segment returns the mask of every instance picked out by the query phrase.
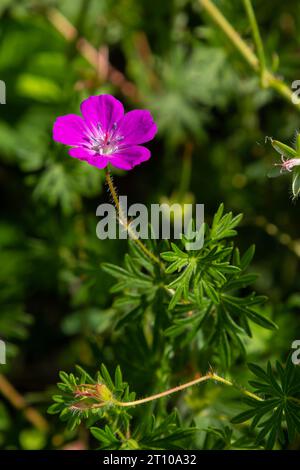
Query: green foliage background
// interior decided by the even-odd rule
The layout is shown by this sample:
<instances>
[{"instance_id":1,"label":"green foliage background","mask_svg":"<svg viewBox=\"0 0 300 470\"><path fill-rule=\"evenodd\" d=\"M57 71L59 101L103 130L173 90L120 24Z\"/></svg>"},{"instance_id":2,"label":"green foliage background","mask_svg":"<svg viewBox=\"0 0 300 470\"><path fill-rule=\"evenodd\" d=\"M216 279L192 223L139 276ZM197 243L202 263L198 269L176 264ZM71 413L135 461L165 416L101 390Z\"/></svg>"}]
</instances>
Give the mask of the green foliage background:
<instances>
[{"instance_id":1,"label":"green foliage background","mask_svg":"<svg viewBox=\"0 0 300 470\"><path fill-rule=\"evenodd\" d=\"M199 372L205 374L211 365L221 374L228 373L244 386L251 377L246 361L265 367L268 360L284 363L290 353L292 342L300 337L299 257L300 253L299 202L291 203L289 178L269 179L265 175L279 157L265 140L267 135L289 144L299 126L299 111L274 91L261 88L258 78L201 8L198 1L178 0L102 0L20 1L0 0L0 79L6 82L6 105L0 106L0 184L2 207L0 227L1 262L0 313L0 337L8 343L8 361L0 370L14 386L49 422L47 433L36 429L4 398L0 403L0 447L12 449L61 448L68 445L95 449L102 442L113 442L96 430L91 435L84 424L71 430L46 412L55 390L59 370L72 371L77 363L93 376L103 362L111 373L120 365L124 378L140 398L192 379ZM78 113L80 102L91 94L110 93L122 100L127 109L148 107L159 125L158 137L150 144L152 160L129 172L114 172L120 194L127 194L130 202L204 202L206 222L210 225L221 201L227 211L245 214L234 242L242 254L254 243L257 251L247 273L257 272L260 276L251 278L258 297L266 296L270 299L259 308L263 317L277 324L278 329L265 329L252 322L252 338L242 337L246 357L234 350L229 362L224 341L223 352L215 345L204 347L206 331L198 332L190 344L178 335L166 346L163 335L158 335L155 353L151 350L151 314L145 309L124 322L121 302L117 305L118 294L110 290L114 284L112 264L123 268L127 242L117 240L99 241L95 235L97 205L108 200L103 172L68 157L66 148L52 142L52 123L59 114ZM239 392L209 383L162 401L135 409L132 417L137 426L155 414L156 421L144 431L142 445L172 448L173 443L160 441L182 427L185 431L178 438L195 448L260 446L253 443L254 430L229 420L243 410ZM252 0L262 34L269 69L284 78L288 86L299 78L300 6L297 0L268 2ZM103 51L109 50L109 61L133 84L133 88L117 85L105 71L97 72L78 51L76 36L68 42L57 29L67 30L63 16L75 26L78 34ZM217 0L216 4L245 39L252 43L250 26L241 1ZM156 328L166 330L167 337L174 333L174 321L157 294L153 308L160 316L161 324ZM299 434L289 444L285 437L274 448L299 448ZM60 22L53 25L53 11L61 13ZM167 244L159 250L170 253L171 247ZM142 294L147 306L147 291ZM253 291L246 289L244 297Z\"/></svg>"}]
</instances>

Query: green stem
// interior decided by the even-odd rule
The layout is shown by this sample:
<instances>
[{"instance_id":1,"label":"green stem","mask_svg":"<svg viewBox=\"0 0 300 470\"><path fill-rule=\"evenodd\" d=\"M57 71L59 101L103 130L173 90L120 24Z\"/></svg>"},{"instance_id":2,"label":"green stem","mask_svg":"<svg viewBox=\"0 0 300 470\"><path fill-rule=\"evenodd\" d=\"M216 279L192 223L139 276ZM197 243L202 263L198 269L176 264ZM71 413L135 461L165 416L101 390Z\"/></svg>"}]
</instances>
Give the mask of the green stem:
<instances>
[{"instance_id":1,"label":"green stem","mask_svg":"<svg viewBox=\"0 0 300 470\"><path fill-rule=\"evenodd\" d=\"M211 0L199 0L200 3L205 11L220 28L240 53L245 60L256 73L260 73L261 68L259 59L256 55L238 33L231 25L218 8L213 4ZM277 77L267 69L265 67L264 76L264 86L271 88L278 92L281 96L294 105L299 111L300 105L292 101L292 91L281 79Z\"/></svg>"},{"instance_id":2,"label":"green stem","mask_svg":"<svg viewBox=\"0 0 300 470\"><path fill-rule=\"evenodd\" d=\"M243 394L254 399L258 401L263 401L263 399L257 395L245 389L238 386L232 382L219 376L218 375L213 373L212 376L212 380L214 380L220 383L222 383L226 385L234 387L236 389Z\"/></svg>"},{"instance_id":3,"label":"green stem","mask_svg":"<svg viewBox=\"0 0 300 470\"><path fill-rule=\"evenodd\" d=\"M163 267L163 264L160 259L151 252L140 240L130 224L127 221L127 219L123 212L122 208L120 204L116 189L115 189L109 170L106 170L106 181L117 211L120 223L124 226L128 233L130 237L139 247L144 253L148 257L153 261Z\"/></svg>"},{"instance_id":4,"label":"green stem","mask_svg":"<svg viewBox=\"0 0 300 470\"><path fill-rule=\"evenodd\" d=\"M204 9L225 34L240 53L252 68L256 71L259 69L259 62L256 56L251 49L241 37L238 33L231 25L218 8L209 0L199 0L201 5Z\"/></svg>"},{"instance_id":5,"label":"green stem","mask_svg":"<svg viewBox=\"0 0 300 470\"><path fill-rule=\"evenodd\" d=\"M256 46L257 53L259 61L260 70L261 84L264 88L265 83L264 82L264 75L266 68L266 64L263 43L261 37L256 19L251 0L243 0L245 9L249 20L252 31L253 39Z\"/></svg>"}]
</instances>

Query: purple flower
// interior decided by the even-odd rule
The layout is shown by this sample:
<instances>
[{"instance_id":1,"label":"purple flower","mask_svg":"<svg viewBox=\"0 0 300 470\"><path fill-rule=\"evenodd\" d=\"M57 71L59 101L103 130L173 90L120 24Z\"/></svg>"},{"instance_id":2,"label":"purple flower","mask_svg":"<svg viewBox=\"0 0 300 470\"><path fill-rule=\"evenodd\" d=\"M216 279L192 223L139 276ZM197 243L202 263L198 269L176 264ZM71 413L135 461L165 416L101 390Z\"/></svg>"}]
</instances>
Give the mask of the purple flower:
<instances>
[{"instance_id":1,"label":"purple flower","mask_svg":"<svg viewBox=\"0 0 300 470\"><path fill-rule=\"evenodd\" d=\"M81 103L81 112L83 117L75 114L70 114L58 117L53 125L53 140L71 146L68 153L73 157L86 162L101 169L105 168L109 164L124 170L130 170L135 166L149 159L151 155L150 151L145 147L140 145L153 139L157 131L157 127L149 111L145 110L135 110L124 114L124 109L122 103L111 95L90 96Z\"/></svg>"}]
</instances>

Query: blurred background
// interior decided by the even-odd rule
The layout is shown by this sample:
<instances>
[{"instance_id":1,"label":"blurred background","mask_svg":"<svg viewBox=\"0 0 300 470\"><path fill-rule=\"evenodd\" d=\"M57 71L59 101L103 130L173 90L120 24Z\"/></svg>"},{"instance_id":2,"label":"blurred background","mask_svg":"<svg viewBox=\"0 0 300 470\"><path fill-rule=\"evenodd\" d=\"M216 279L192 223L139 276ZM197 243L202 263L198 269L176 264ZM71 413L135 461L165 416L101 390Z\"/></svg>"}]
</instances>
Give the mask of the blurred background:
<instances>
[{"instance_id":1,"label":"blurred background","mask_svg":"<svg viewBox=\"0 0 300 470\"><path fill-rule=\"evenodd\" d=\"M93 372L102 360L110 368L121 362L126 371L126 379L139 392L146 393L134 380L134 365L127 363L122 351L122 341L114 334L111 286L113 282L99 267L104 260L121 265L127 247L124 241L101 241L96 238L96 207L109 198L104 183L103 172L70 158L65 147L52 141L52 124L58 115L78 113L80 102L92 94L110 93L122 100L126 109L149 108L158 124L158 136L149 144L153 158L130 172L115 172L115 180L121 194L127 194L130 202L152 203L164 201L205 203L205 220L210 220L222 200L227 210L245 213L236 243L243 251L253 242L257 248L252 270L260 273L255 289L270 298L267 308L270 316L281 327L276 333L254 327L254 337L247 347L250 358L259 362L286 357L294 339L300 339L300 280L299 275L300 239L299 202L291 202L289 175L270 180L265 176L279 156L265 140L268 135L291 145L300 121L299 111L274 91L260 88L259 80L196 0L60 0L0 0L0 79L6 83L6 105L0 105L0 186L2 206L0 228L1 265L0 276L0 338L7 343L7 365L0 365L0 389L14 399L0 398L0 447L29 449L89 446L86 430L64 431L64 425L46 413L60 370L71 370L77 362ZM253 0L255 10L262 34L269 68L284 78L288 86L300 77L300 3L296 0L290 2ZM216 0L217 5L246 41L252 42L250 27L242 3ZM39 411L46 421L35 427L16 408L22 408L22 396ZM198 403L195 419L205 421L211 405ZM7 379L12 383L17 396L9 389Z\"/></svg>"}]
</instances>

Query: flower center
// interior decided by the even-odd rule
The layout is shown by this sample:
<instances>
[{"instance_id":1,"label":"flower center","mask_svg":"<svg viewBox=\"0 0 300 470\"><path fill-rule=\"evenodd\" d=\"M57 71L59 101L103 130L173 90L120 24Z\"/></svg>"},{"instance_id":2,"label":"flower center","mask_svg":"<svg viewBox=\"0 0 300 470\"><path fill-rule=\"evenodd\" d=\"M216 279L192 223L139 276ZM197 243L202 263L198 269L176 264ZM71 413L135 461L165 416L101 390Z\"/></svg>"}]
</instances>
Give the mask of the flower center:
<instances>
[{"instance_id":1,"label":"flower center","mask_svg":"<svg viewBox=\"0 0 300 470\"><path fill-rule=\"evenodd\" d=\"M120 141L122 141L124 137L117 133L117 123L115 122L112 127L110 131L104 131L100 123L94 128L93 133L90 133L86 139L87 143L86 146L91 150L95 152L99 155L107 155L115 153L118 149L120 145Z\"/></svg>"}]
</instances>

